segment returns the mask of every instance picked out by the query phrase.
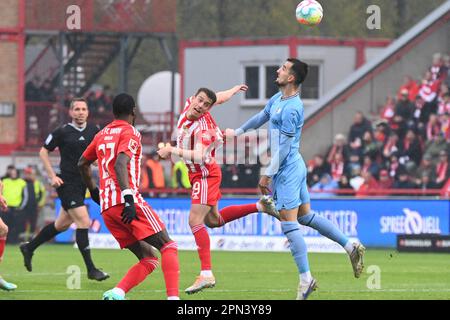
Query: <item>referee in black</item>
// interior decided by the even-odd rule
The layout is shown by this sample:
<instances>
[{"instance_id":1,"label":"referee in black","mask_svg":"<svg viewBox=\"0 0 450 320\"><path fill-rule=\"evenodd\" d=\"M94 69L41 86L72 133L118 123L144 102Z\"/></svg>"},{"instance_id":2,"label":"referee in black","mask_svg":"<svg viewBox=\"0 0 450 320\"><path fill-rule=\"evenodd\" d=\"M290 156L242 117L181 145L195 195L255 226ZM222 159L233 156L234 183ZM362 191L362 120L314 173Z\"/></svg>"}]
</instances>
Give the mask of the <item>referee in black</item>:
<instances>
[{"instance_id":1,"label":"referee in black","mask_svg":"<svg viewBox=\"0 0 450 320\"><path fill-rule=\"evenodd\" d=\"M20 248L24 258L24 263L27 270L32 272L32 257L35 250L42 244L52 239L58 234L67 230L73 222L77 225L76 242L86 265L89 279L100 281L110 278L108 274L96 268L92 260L89 244L88 233L90 225L90 219L88 211L84 203L86 191L86 186L83 182L77 166L78 161L84 151L91 142L99 130L97 126L87 123L88 113L88 107L85 99L77 98L71 101L69 112L72 122L59 127L49 135L40 151L40 157L47 172L51 185L55 187L62 204L59 216L54 223L47 225L32 241L22 244ZM49 159L49 153L58 147L60 152L60 174L55 174ZM99 197L98 193L90 195L94 199Z\"/></svg>"}]
</instances>

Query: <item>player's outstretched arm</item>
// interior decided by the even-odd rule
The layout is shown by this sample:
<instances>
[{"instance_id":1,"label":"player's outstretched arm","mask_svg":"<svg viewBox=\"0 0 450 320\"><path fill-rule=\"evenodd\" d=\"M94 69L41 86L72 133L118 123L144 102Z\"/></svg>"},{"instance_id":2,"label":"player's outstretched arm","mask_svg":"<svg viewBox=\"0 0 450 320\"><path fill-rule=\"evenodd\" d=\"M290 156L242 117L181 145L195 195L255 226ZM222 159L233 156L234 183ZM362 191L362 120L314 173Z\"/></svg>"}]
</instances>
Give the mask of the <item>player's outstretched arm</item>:
<instances>
[{"instance_id":1,"label":"player's outstretched arm","mask_svg":"<svg viewBox=\"0 0 450 320\"><path fill-rule=\"evenodd\" d=\"M197 144L195 149L191 150L179 148L172 146L168 143L157 151L161 158L166 159L171 155L175 155L184 159L191 161L195 163L204 163L206 155L209 149L209 148L201 143Z\"/></svg>"},{"instance_id":2,"label":"player's outstretched arm","mask_svg":"<svg viewBox=\"0 0 450 320\"><path fill-rule=\"evenodd\" d=\"M61 186L64 183L62 179L57 176L52 167L49 157L49 152L46 148L42 147L40 150L39 155L46 171L49 178L49 181L52 187L57 188Z\"/></svg>"},{"instance_id":3,"label":"player's outstretched arm","mask_svg":"<svg viewBox=\"0 0 450 320\"><path fill-rule=\"evenodd\" d=\"M248 86L244 84L239 84L241 85L237 85L232 88L228 90L217 92L216 95L217 98L216 105L225 103L226 102L239 92L245 92L248 90Z\"/></svg>"},{"instance_id":4,"label":"player's outstretched arm","mask_svg":"<svg viewBox=\"0 0 450 320\"><path fill-rule=\"evenodd\" d=\"M87 159L83 156L80 157L78 164L78 168L80 172L80 174L84 182L88 188L90 192L92 200L98 204L100 204L99 190L93 178L91 167L91 166L96 160L91 161Z\"/></svg>"},{"instance_id":5,"label":"player's outstretched arm","mask_svg":"<svg viewBox=\"0 0 450 320\"><path fill-rule=\"evenodd\" d=\"M225 134L226 138L229 139L234 137L235 136L239 136L252 129L257 129L259 128L266 123L270 119L270 115L264 110L263 110L251 118L245 123L242 126L237 129L226 129Z\"/></svg>"}]
</instances>

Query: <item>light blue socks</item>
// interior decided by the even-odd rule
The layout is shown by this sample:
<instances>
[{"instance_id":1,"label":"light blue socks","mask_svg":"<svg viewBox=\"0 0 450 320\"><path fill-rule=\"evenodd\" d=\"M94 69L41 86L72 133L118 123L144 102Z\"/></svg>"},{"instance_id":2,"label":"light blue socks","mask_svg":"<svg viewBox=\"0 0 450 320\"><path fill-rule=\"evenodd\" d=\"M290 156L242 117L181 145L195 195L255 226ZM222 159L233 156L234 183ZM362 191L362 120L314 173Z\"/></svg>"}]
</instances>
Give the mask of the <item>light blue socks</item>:
<instances>
[{"instance_id":1,"label":"light blue socks","mask_svg":"<svg viewBox=\"0 0 450 320\"><path fill-rule=\"evenodd\" d=\"M327 219L322 217L315 213L310 213L298 218L298 222L303 225L310 227L318 231L322 235L336 242L345 248L349 242L349 238L342 233L331 221Z\"/></svg>"},{"instance_id":2,"label":"light blue socks","mask_svg":"<svg viewBox=\"0 0 450 320\"><path fill-rule=\"evenodd\" d=\"M307 247L301 231L300 226L298 222L281 222L282 231L288 239L290 244L290 249L300 274L308 273L310 270L307 253Z\"/></svg>"}]
</instances>

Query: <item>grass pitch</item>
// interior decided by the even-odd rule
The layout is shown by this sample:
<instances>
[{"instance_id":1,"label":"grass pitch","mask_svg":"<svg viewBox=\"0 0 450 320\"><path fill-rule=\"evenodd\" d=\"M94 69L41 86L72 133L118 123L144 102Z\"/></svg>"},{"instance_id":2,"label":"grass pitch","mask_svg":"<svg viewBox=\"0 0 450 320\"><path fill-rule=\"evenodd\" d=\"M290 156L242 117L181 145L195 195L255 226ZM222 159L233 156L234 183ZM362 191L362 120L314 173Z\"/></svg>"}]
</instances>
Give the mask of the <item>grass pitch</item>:
<instances>
[{"instance_id":1,"label":"grass pitch","mask_svg":"<svg viewBox=\"0 0 450 320\"><path fill-rule=\"evenodd\" d=\"M406 299L450 299L450 256L446 254L401 254L393 250L378 250L368 249L365 258L365 272L359 280L354 278L348 257L343 254L309 253L312 274L318 281L319 289L311 295L310 300L359 300ZM18 289L13 292L0 292L0 300L100 300L103 292L113 287L127 271L129 267L137 262L133 255L127 251L111 250L93 250L93 257L96 265L110 274L111 278L103 282L95 282L87 279L85 268L78 250L68 245L44 245L36 251L33 260L33 272L27 272L23 266L23 261L18 246L7 246L4 259L0 266L0 273L5 279L18 285ZM290 300L295 299L298 282L296 267L289 253L212 252L214 272L216 279L216 287L190 296L184 294L184 289L191 285L199 271L199 260L196 252L181 251L179 255L181 272L180 279L181 299L186 300ZM160 267L141 284L127 295L128 300L161 300L166 298L162 272ZM81 267L81 276L80 289L68 290L67 283L70 276L67 272L69 267L74 265ZM378 276L373 273L377 269L382 272ZM379 283L380 289L368 289L372 286L376 288Z\"/></svg>"}]
</instances>

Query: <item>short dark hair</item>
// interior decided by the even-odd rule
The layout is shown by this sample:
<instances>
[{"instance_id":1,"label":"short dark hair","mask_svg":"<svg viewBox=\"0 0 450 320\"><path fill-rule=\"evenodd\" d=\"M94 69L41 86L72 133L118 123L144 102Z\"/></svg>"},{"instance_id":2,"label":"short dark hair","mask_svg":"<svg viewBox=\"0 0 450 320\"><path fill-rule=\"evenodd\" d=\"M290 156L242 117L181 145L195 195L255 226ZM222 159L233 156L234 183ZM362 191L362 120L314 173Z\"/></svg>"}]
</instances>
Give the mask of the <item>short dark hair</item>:
<instances>
[{"instance_id":1,"label":"short dark hair","mask_svg":"<svg viewBox=\"0 0 450 320\"><path fill-rule=\"evenodd\" d=\"M211 99L213 106L217 101L217 97L215 92L207 88L200 88L195 95L196 96L202 92L206 94L209 99Z\"/></svg>"},{"instance_id":2,"label":"short dark hair","mask_svg":"<svg viewBox=\"0 0 450 320\"><path fill-rule=\"evenodd\" d=\"M298 86L303 83L307 76L309 68L308 64L305 63L295 58L288 58L287 61L292 63L291 72L295 77L296 79L295 84Z\"/></svg>"},{"instance_id":3,"label":"short dark hair","mask_svg":"<svg viewBox=\"0 0 450 320\"><path fill-rule=\"evenodd\" d=\"M133 112L133 110L136 106L135 102L132 96L128 94L124 93L123 93L116 96L113 101L113 113L116 118L126 115L131 115Z\"/></svg>"},{"instance_id":4,"label":"short dark hair","mask_svg":"<svg viewBox=\"0 0 450 320\"><path fill-rule=\"evenodd\" d=\"M76 102L84 102L87 106L87 102L86 99L79 97L75 97L77 98L73 98L70 103L70 108L71 110L74 106Z\"/></svg>"}]
</instances>

